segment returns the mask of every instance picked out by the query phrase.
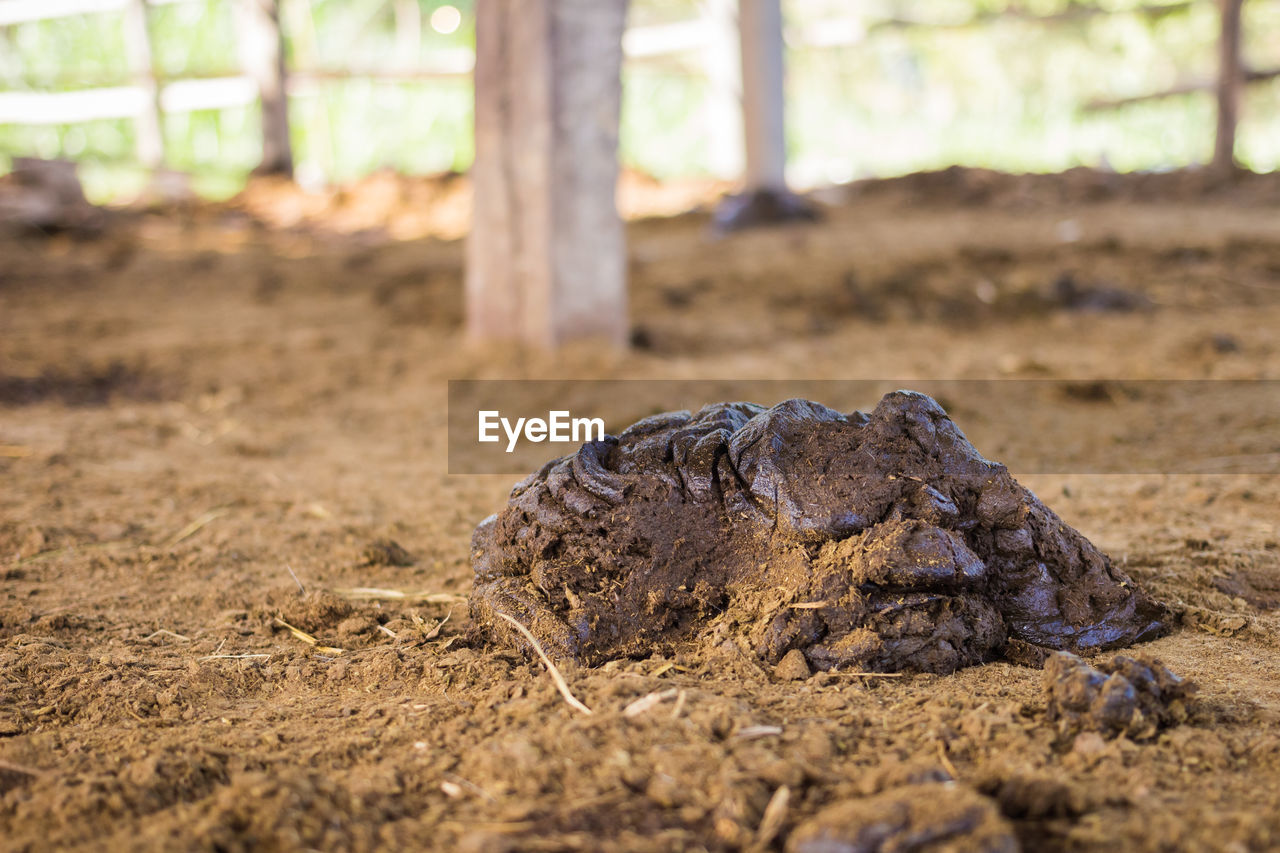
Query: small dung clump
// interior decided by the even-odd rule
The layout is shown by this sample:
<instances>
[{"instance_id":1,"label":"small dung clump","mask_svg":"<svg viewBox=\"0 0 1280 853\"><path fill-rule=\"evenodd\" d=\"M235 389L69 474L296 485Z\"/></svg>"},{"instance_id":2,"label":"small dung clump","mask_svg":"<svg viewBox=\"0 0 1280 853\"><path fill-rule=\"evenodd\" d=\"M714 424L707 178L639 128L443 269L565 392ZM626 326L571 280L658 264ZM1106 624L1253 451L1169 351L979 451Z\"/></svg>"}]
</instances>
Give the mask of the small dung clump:
<instances>
[{"instance_id":1,"label":"small dung clump","mask_svg":"<svg viewBox=\"0 0 1280 853\"><path fill-rule=\"evenodd\" d=\"M800 675L796 651L815 670L946 672L998 658L1039 665L1048 650L1087 652L1124 646L1161 634L1167 615L1102 553L1012 478L1005 467L982 457L934 399L901 390L885 396L871 413L841 413L807 400L791 400L770 408L746 403L725 403L644 418L618 435L584 444L574 455L552 460L512 489L507 508L481 522L472 538L475 589L469 603L477 632L530 652L530 645L507 619L526 626L550 657L592 665L616 658L740 648L770 668L791 657L781 675Z\"/></svg>"},{"instance_id":2,"label":"small dung clump","mask_svg":"<svg viewBox=\"0 0 1280 853\"><path fill-rule=\"evenodd\" d=\"M1016 853L1021 848L1010 823L1003 818L992 800L954 782L907 785L870 797L837 802L801 824L791 833L786 846L787 853L877 853L881 851L916 851L920 853L941 853L965 851L980 853Z\"/></svg>"},{"instance_id":3,"label":"small dung clump","mask_svg":"<svg viewBox=\"0 0 1280 853\"><path fill-rule=\"evenodd\" d=\"M387 538L380 538L373 541L362 550L361 555L363 561L361 565L373 566L409 567L415 565L415 557L394 540Z\"/></svg>"},{"instance_id":4,"label":"small dung clump","mask_svg":"<svg viewBox=\"0 0 1280 853\"><path fill-rule=\"evenodd\" d=\"M1196 686L1176 675L1157 660L1143 656L1135 657L1120 655L1095 667L1070 653L1060 652L1049 657L1044 668L1044 686L1048 701L1048 717L1065 734L1092 731L1110 737L1124 735L1133 740L1150 739L1158 730L1183 722L1188 717L1187 701Z\"/></svg>"}]
</instances>

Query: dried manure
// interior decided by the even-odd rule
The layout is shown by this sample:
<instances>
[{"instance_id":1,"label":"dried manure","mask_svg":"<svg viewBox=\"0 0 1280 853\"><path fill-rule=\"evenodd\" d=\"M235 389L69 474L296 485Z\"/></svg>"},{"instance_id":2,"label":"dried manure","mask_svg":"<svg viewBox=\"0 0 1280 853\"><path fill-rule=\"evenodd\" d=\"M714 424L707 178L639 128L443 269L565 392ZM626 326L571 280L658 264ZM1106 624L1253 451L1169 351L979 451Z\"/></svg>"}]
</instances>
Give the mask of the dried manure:
<instances>
[{"instance_id":1,"label":"dried manure","mask_svg":"<svg viewBox=\"0 0 1280 853\"><path fill-rule=\"evenodd\" d=\"M1014 480L1003 465L983 458L936 402L923 394L900 390L884 397L871 413L844 414L798 398L768 409L748 403L727 403L646 418L616 436L585 444L573 455L552 461L513 488L507 508L476 528L471 552L476 579L471 611L477 628L495 639L529 648L500 613L521 621L552 657L588 663L678 651L680 647L734 644L771 666L798 649L814 669L947 672L997 658L1039 664L1048 649L1083 653L1130 645L1162 633L1165 613L1101 552Z\"/></svg>"}]
</instances>

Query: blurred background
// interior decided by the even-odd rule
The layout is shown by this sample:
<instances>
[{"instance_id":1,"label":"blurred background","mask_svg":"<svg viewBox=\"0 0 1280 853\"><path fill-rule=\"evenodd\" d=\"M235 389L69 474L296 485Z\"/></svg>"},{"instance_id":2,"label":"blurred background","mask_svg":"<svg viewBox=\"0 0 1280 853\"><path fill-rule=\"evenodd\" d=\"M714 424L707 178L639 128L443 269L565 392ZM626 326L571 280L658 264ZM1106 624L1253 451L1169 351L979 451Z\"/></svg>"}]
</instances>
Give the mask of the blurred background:
<instances>
[{"instance_id":1,"label":"blurred background","mask_svg":"<svg viewBox=\"0 0 1280 853\"><path fill-rule=\"evenodd\" d=\"M1209 162L1213 149L1219 10L1212 0L784 0L787 88L788 178L799 189L959 165L1048 173L1081 165L1116 171L1167 170ZM5 0L0 5L0 171L16 156L74 159L89 199L100 203L133 199L149 182L140 158L190 176L189 187L207 198L236 194L262 158L261 115L230 0ZM467 170L473 155L471 71L474 59L473 0L280 0L280 21L289 72L289 127L297 181L305 188L348 182L384 168L413 175ZM737 127L726 94L715 1L632 0L625 43L622 155L624 167L659 178L734 178L740 171L730 133ZM1280 155L1280 1L1252 0L1244 5L1242 55L1246 76L1235 155L1241 165L1256 172L1276 169ZM148 155L138 119L157 103L162 156Z\"/></svg>"}]
</instances>

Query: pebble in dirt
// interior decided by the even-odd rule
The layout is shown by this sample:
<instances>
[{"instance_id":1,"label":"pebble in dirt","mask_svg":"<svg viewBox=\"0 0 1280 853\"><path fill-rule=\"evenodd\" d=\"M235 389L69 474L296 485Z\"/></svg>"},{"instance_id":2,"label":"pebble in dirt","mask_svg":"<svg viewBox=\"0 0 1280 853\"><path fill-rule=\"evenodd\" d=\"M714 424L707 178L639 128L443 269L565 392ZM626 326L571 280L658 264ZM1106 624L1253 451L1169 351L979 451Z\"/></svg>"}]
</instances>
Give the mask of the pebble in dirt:
<instances>
[{"instance_id":1,"label":"pebble in dirt","mask_svg":"<svg viewBox=\"0 0 1280 853\"><path fill-rule=\"evenodd\" d=\"M481 523L472 537L475 586L471 607L476 628L496 640L528 650L528 643L499 613L523 623L551 657L594 665L615 658L735 646L771 665L796 649L817 669L945 672L996 659L1039 665L1048 650L1088 653L1152 639L1165 629L1166 613L1098 549L1013 479L1005 467L982 457L936 401L917 392L899 391L886 395L871 412L844 414L808 400L791 400L768 409L749 403L726 403L645 418L615 437L585 444L573 455L553 460L513 488L507 507Z\"/></svg>"}]
</instances>

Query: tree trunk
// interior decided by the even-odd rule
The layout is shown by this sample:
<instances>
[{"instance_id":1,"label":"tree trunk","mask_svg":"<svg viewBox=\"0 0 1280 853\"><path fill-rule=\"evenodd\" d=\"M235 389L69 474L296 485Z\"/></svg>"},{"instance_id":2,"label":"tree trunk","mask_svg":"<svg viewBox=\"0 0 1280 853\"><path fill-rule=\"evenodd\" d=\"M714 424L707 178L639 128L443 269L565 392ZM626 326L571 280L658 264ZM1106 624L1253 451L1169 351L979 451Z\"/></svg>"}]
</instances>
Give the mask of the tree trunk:
<instances>
[{"instance_id":1,"label":"tree trunk","mask_svg":"<svg viewBox=\"0 0 1280 853\"><path fill-rule=\"evenodd\" d=\"M1241 14L1242 0L1219 0L1221 20L1217 93L1217 124L1213 162L1214 169L1222 173L1230 173L1236 168L1235 147L1243 73L1241 58Z\"/></svg>"},{"instance_id":2,"label":"tree trunk","mask_svg":"<svg viewBox=\"0 0 1280 853\"><path fill-rule=\"evenodd\" d=\"M615 202L625 0L477 0L476 15L474 213L468 247L467 292L468 331L473 338L516 340L552 348L574 338L593 338L624 346L628 336L625 277L626 265L624 233Z\"/></svg>"},{"instance_id":3,"label":"tree trunk","mask_svg":"<svg viewBox=\"0 0 1280 853\"><path fill-rule=\"evenodd\" d=\"M287 68L277 0L236 0L237 38L242 65L247 75L253 79L259 91L262 115L263 157L256 173L292 176L293 161L289 129L287 94Z\"/></svg>"}]
</instances>

